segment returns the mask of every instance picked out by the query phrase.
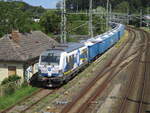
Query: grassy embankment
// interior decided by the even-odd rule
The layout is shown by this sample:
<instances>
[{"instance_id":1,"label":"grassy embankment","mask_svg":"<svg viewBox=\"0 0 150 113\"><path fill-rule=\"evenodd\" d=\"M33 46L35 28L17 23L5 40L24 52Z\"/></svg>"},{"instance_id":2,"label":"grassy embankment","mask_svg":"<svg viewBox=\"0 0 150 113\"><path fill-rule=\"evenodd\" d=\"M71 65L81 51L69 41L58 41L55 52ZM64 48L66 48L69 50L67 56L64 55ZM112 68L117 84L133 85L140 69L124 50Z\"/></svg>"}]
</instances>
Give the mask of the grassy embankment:
<instances>
[{"instance_id":1,"label":"grassy embankment","mask_svg":"<svg viewBox=\"0 0 150 113\"><path fill-rule=\"evenodd\" d=\"M5 96L0 97L0 111L5 109L15 104L20 101L26 97L31 95L32 94L36 91L37 91L37 88L34 88L30 86L24 85L22 86L20 86L22 87L17 90L12 94Z\"/></svg>"},{"instance_id":2,"label":"grassy embankment","mask_svg":"<svg viewBox=\"0 0 150 113\"><path fill-rule=\"evenodd\" d=\"M150 33L150 28L144 27L142 27L140 28Z\"/></svg>"},{"instance_id":3,"label":"grassy embankment","mask_svg":"<svg viewBox=\"0 0 150 113\"><path fill-rule=\"evenodd\" d=\"M128 39L129 33L130 32L126 31L125 32L123 36L117 43L117 44L114 46L118 48L119 47L123 44L122 43Z\"/></svg>"}]
</instances>

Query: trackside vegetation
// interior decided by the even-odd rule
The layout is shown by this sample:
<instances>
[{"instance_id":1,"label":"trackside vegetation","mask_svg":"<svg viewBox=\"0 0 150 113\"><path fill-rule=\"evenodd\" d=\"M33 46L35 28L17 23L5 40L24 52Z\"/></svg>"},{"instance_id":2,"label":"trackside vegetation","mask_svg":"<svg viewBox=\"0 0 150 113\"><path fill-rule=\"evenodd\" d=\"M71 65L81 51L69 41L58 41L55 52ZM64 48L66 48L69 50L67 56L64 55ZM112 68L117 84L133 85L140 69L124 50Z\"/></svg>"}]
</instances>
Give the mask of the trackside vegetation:
<instances>
[{"instance_id":1,"label":"trackside vegetation","mask_svg":"<svg viewBox=\"0 0 150 113\"><path fill-rule=\"evenodd\" d=\"M22 78L17 75L12 75L10 76L9 77L4 79L1 84L2 85L4 85L8 83L16 81L21 79Z\"/></svg>"},{"instance_id":2,"label":"trackside vegetation","mask_svg":"<svg viewBox=\"0 0 150 113\"><path fill-rule=\"evenodd\" d=\"M21 1L7 0L9 1L0 1L0 25L0 37L4 36L6 34L10 34L13 30L17 30L22 33L30 32L35 30L39 30L42 31L48 35L53 38L58 37L57 40L58 42L60 39L61 30L60 32L61 24L61 10L57 9L54 10L50 9L45 9L41 7L30 6L30 5ZM88 27L89 15L81 14L82 15L67 14L67 38L71 38L72 35L88 35ZM93 30L95 35L98 34L105 32L105 19L104 15L100 16L101 15L93 15ZM73 39L72 39L68 39L68 41L77 41ZM35 19L39 19L39 22L35 22ZM81 13L83 12L84 13L86 11L80 11Z\"/></svg>"},{"instance_id":3,"label":"trackside vegetation","mask_svg":"<svg viewBox=\"0 0 150 113\"><path fill-rule=\"evenodd\" d=\"M4 96L0 97L0 111L1 111L15 104L20 101L24 98L31 95L36 91L37 91L37 88L34 88L30 86L26 85L23 84L21 87L12 94L11 94Z\"/></svg>"},{"instance_id":4,"label":"trackside vegetation","mask_svg":"<svg viewBox=\"0 0 150 113\"><path fill-rule=\"evenodd\" d=\"M109 1L112 6L112 10L116 12L127 13L127 9L131 10L130 11L129 13L139 13L139 10L142 9L143 9L144 14L145 13L147 12L147 8L150 7L150 3L149 0L109 0ZM91 0L66 0L67 6L68 9L71 10L75 11L78 10L88 10L89 8L89 1ZM93 0L93 7L94 9L98 7L96 6L101 6L106 8L106 4L107 4L106 0ZM58 1L57 8L61 7L60 6L59 4L60 4Z\"/></svg>"},{"instance_id":5,"label":"trackside vegetation","mask_svg":"<svg viewBox=\"0 0 150 113\"><path fill-rule=\"evenodd\" d=\"M0 100L0 111L11 106L15 104L24 98L31 95L31 94L37 90L37 88L34 88L28 85L27 84L26 82L22 83L21 81L21 77L20 77L17 75L11 75L13 76L9 76L9 77L4 79L1 84L0 87L0 95L1 93Z\"/></svg>"},{"instance_id":6,"label":"trackside vegetation","mask_svg":"<svg viewBox=\"0 0 150 113\"><path fill-rule=\"evenodd\" d=\"M125 33L121 39L119 40L115 46L117 48L118 48L128 39L129 33L128 31L125 31Z\"/></svg>"},{"instance_id":7,"label":"trackside vegetation","mask_svg":"<svg viewBox=\"0 0 150 113\"><path fill-rule=\"evenodd\" d=\"M140 28L150 33L150 28L142 27Z\"/></svg>"},{"instance_id":8,"label":"trackside vegetation","mask_svg":"<svg viewBox=\"0 0 150 113\"><path fill-rule=\"evenodd\" d=\"M11 0L9 1L0 1L0 37L1 37L6 34L8 34L12 32L12 30L18 30L23 33L28 32L29 32L34 29L36 29L31 27L35 27L34 23L36 23L32 20L35 18L39 18L45 11L45 9L41 7L34 7L27 4L23 2L15 1Z\"/></svg>"}]
</instances>

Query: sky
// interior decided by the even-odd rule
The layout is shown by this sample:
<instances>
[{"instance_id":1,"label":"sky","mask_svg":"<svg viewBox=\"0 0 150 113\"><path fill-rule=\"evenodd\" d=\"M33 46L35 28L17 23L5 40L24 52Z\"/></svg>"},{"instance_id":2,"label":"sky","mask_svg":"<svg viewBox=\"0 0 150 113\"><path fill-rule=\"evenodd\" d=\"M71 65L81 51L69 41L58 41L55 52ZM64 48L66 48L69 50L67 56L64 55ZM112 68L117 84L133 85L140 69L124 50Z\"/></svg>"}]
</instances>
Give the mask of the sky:
<instances>
[{"instance_id":1,"label":"sky","mask_svg":"<svg viewBox=\"0 0 150 113\"><path fill-rule=\"evenodd\" d=\"M22 0L25 2L31 5L36 6L41 6L45 8L56 8L56 3L61 0Z\"/></svg>"}]
</instances>

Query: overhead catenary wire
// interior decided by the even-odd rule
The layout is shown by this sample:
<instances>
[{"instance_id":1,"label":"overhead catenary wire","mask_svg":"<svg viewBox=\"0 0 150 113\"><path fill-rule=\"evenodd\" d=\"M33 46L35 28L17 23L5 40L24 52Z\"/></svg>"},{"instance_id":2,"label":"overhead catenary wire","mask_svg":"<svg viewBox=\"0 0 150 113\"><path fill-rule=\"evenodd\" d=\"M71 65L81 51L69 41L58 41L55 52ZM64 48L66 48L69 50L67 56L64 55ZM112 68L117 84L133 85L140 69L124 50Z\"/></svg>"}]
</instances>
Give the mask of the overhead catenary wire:
<instances>
[{"instance_id":1,"label":"overhead catenary wire","mask_svg":"<svg viewBox=\"0 0 150 113\"><path fill-rule=\"evenodd\" d=\"M77 27L76 27L69 31L67 32L69 33L76 30L77 29L84 26L88 24L88 20L86 23L82 24Z\"/></svg>"},{"instance_id":2,"label":"overhead catenary wire","mask_svg":"<svg viewBox=\"0 0 150 113\"><path fill-rule=\"evenodd\" d=\"M80 1L76 0L71 1L76 4L74 5L69 6L72 7L71 10L73 9L74 11L72 12L73 11L69 12L66 12L66 0L63 0L62 5L62 14L61 18L62 16L61 29L61 41L62 43L66 43L67 33L71 33L69 32L74 31L79 28L82 27L87 24L87 22L78 26L79 27L76 27L71 30L67 32L66 33L67 27L67 19L66 15L73 14L77 15L82 14L83 14L89 15L89 26L88 28L89 34L92 38L94 34L93 31L93 14L96 15L96 14L100 15L100 13L94 12L93 11L93 2L94 2L93 0L89 0L89 10L88 14L87 12L79 12L78 10L79 6L78 8L78 2ZM109 20L111 20L111 16L108 15L112 15L111 9L111 5L109 5L109 0L107 0L107 12L105 18L106 16L106 29L108 29ZM103 12L102 15L104 16ZM78 11L75 11L76 9Z\"/></svg>"},{"instance_id":3,"label":"overhead catenary wire","mask_svg":"<svg viewBox=\"0 0 150 113\"><path fill-rule=\"evenodd\" d=\"M61 43L66 43L67 34L66 30L67 26L66 22L67 23L66 13L67 15L66 8L66 0L63 0L62 2L62 6L61 10L62 8L61 19ZM89 9L89 33L91 37L93 37L93 33L92 18L92 0L90 0ZM86 22L85 24L83 24L75 28L74 28L71 30L70 31L77 29L87 24ZM77 1L77 5L78 7L78 3ZM78 14L77 12L76 14ZM74 9L74 6L73 7Z\"/></svg>"},{"instance_id":4,"label":"overhead catenary wire","mask_svg":"<svg viewBox=\"0 0 150 113\"><path fill-rule=\"evenodd\" d=\"M93 3L94 1L93 0L89 0L89 12L78 12L74 13L70 12L72 13L67 12L67 14L73 14L77 15L82 14L89 15L89 19L88 24L89 22L89 28L88 26L89 30L89 36L93 37L94 34L93 29L93 13L95 15L99 15L100 13L93 12ZM82 24L77 27L72 29L73 30L68 31L68 33L72 31L74 31L79 28L82 27L88 23L84 23L86 24ZM95 25L99 24L101 24L97 22ZM103 16L103 13L102 14Z\"/></svg>"}]
</instances>

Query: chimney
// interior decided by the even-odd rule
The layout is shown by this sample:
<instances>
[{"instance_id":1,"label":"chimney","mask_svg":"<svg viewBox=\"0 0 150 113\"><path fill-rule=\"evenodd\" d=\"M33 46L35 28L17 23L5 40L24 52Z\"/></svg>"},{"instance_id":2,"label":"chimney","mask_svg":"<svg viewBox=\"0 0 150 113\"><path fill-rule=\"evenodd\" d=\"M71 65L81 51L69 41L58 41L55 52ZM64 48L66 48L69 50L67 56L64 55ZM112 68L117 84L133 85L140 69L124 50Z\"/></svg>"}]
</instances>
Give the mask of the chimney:
<instances>
[{"instance_id":1,"label":"chimney","mask_svg":"<svg viewBox=\"0 0 150 113\"><path fill-rule=\"evenodd\" d=\"M12 31L11 35L11 39L15 42L18 43L20 38L19 33L19 31L17 30L13 31Z\"/></svg>"}]
</instances>

